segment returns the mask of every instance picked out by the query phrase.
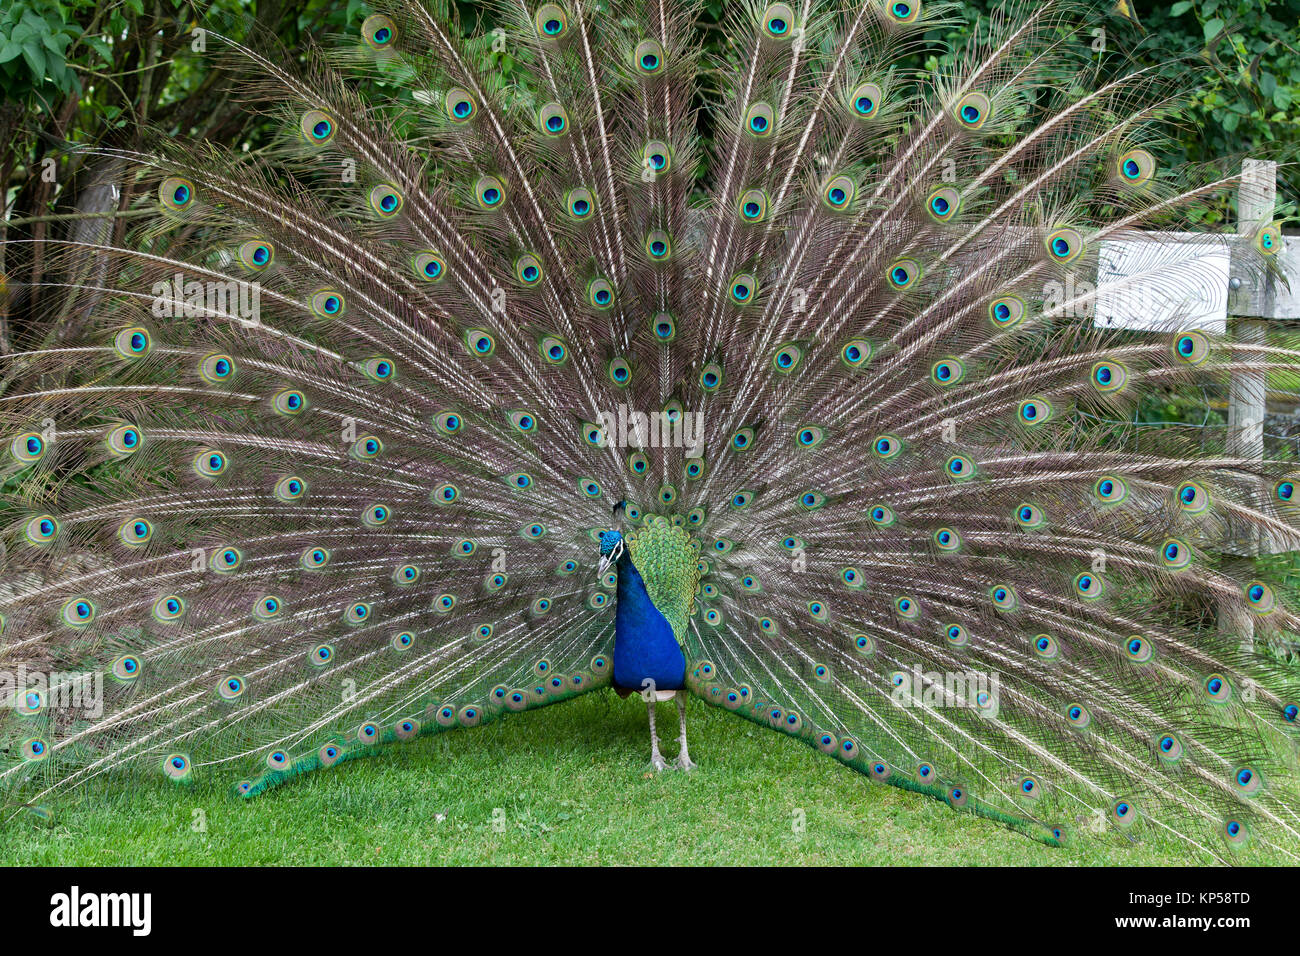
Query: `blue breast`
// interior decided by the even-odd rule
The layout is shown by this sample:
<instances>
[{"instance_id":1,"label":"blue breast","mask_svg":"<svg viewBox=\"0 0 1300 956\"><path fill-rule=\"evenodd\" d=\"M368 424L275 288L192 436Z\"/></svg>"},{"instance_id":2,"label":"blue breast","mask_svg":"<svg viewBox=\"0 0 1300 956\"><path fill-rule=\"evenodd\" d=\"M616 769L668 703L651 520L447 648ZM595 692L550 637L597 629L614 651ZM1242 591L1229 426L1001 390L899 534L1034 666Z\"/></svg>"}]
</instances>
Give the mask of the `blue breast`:
<instances>
[{"instance_id":1,"label":"blue breast","mask_svg":"<svg viewBox=\"0 0 1300 956\"><path fill-rule=\"evenodd\" d=\"M685 658L668 622L650 599L642 577L628 555L619 560L617 594L613 685L641 690L645 679L652 679L657 689L679 689L684 687Z\"/></svg>"}]
</instances>

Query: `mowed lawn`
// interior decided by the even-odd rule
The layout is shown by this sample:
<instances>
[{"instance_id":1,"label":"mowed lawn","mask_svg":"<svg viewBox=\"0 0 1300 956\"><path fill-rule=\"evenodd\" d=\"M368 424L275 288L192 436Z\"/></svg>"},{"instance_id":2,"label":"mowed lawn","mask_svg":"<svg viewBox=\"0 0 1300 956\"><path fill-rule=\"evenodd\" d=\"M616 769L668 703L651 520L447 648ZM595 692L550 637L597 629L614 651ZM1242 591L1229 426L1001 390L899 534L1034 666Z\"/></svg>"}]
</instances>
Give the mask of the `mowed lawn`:
<instances>
[{"instance_id":1,"label":"mowed lawn","mask_svg":"<svg viewBox=\"0 0 1300 956\"><path fill-rule=\"evenodd\" d=\"M700 767L691 773L649 771L645 704L600 692L474 729L429 737L307 776L251 801L236 800L215 783L185 788L145 782L129 793L61 807L51 827L20 817L0 825L0 862L11 865L64 865L605 864L850 865L1001 864L1045 866L1203 864L1214 861L1147 826L1136 839L1077 831L1070 847L1053 850L996 824L954 812L938 801L877 784L794 740L693 700L688 714L692 756ZM666 756L675 755L676 711L669 703L659 705L658 722ZM1253 848L1235 859L1245 863L1291 862Z\"/></svg>"}]
</instances>

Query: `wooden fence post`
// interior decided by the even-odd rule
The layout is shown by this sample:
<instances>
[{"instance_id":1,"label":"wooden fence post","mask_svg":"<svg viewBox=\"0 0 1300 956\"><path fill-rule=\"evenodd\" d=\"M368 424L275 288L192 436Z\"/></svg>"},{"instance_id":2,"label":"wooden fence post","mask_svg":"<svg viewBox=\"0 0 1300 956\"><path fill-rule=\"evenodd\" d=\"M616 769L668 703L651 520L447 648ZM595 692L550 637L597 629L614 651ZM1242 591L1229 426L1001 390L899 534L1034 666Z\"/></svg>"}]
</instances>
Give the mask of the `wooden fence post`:
<instances>
[{"instance_id":1,"label":"wooden fence post","mask_svg":"<svg viewBox=\"0 0 1300 956\"><path fill-rule=\"evenodd\" d=\"M1226 451L1228 457L1262 460L1264 456L1264 423L1266 412L1266 374L1263 370L1234 371L1230 381ZM1238 190L1238 235L1251 238L1262 225L1272 220L1276 197L1276 162L1246 159L1242 165L1242 180ZM1248 580L1254 576L1253 559L1262 550L1258 535L1253 529L1248 536L1235 542L1239 553L1223 555L1223 570L1234 577ZM1253 619L1237 602L1220 606L1217 625L1224 634L1238 635L1245 647L1253 646ZM1229 330L1234 344L1261 346L1266 342L1267 322L1260 317L1231 317ZM1234 290L1234 297L1259 301L1253 289ZM1272 283L1272 275L1264 274L1260 281ZM1234 280L1251 281L1234 273Z\"/></svg>"}]
</instances>

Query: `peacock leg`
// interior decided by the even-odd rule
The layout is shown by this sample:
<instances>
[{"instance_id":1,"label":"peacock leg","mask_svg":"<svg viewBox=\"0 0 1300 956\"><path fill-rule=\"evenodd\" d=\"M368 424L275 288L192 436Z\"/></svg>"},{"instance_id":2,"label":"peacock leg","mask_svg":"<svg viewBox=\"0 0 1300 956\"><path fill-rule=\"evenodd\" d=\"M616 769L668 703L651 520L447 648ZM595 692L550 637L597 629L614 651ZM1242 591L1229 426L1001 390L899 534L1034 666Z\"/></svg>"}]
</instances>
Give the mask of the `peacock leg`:
<instances>
[{"instance_id":1,"label":"peacock leg","mask_svg":"<svg viewBox=\"0 0 1300 956\"><path fill-rule=\"evenodd\" d=\"M647 704L648 708L648 717L652 750L651 762L653 767L656 771L663 771L669 767L660 753L658 740L655 727L655 708L656 702L652 694Z\"/></svg>"},{"instance_id":2,"label":"peacock leg","mask_svg":"<svg viewBox=\"0 0 1300 956\"><path fill-rule=\"evenodd\" d=\"M675 698L679 714L680 726L680 733L679 737L680 751L675 762L678 769L688 771L695 768L696 764L690 760L688 749L686 730L686 714L684 698L684 693L678 693Z\"/></svg>"}]
</instances>

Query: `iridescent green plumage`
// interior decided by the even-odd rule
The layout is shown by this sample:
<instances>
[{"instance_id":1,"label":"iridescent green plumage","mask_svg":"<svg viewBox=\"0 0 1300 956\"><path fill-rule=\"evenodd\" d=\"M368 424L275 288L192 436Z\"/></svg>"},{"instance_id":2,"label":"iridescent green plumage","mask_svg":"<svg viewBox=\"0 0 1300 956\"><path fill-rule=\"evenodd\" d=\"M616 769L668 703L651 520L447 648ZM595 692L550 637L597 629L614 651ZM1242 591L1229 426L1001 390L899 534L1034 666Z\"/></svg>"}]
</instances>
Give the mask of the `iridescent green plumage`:
<instances>
[{"instance_id":1,"label":"iridescent green plumage","mask_svg":"<svg viewBox=\"0 0 1300 956\"><path fill-rule=\"evenodd\" d=\"M686 643L688 621L695 611L701 571L701 543L684 528L661 515L651 515L646 517L636 530L626 536L632 559L643 577L651 600L668 621L680 643Z\"/></svg>"}]
</instances>

